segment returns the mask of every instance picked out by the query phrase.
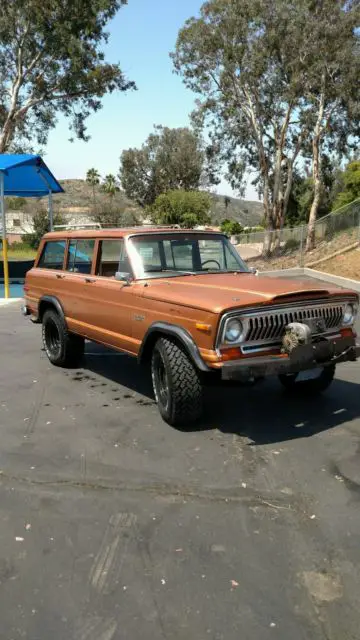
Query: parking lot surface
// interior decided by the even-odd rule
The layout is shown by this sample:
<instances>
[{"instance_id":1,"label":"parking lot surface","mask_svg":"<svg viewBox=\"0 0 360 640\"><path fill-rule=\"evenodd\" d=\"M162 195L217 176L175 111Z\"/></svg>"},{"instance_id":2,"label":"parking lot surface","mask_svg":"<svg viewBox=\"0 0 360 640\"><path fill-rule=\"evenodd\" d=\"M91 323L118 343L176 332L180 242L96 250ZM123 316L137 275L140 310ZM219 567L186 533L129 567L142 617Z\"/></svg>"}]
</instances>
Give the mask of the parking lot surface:
<instances>
[{"instance_id":1,"label":"parking lot surface","mask_svg":"<svg viewBox=\"0 0 360 640\"><path fill-rule=\"evenodd\" d=\"M158 640L265 640L275 638L298 640L359 640L360 561L360 364L339 365L335 383L323 397L309 400L286 397L276 379L254 387L234 386L208 389L206 414L202 423L188 431L175 430L162 422L153 400L148 377L130 358L88 343L84 369L62 370L51 366L41 348L41 328L20 317L18 303L0 309L1 366L0 371L0 640Z\"/></svg>"}]
</instances>

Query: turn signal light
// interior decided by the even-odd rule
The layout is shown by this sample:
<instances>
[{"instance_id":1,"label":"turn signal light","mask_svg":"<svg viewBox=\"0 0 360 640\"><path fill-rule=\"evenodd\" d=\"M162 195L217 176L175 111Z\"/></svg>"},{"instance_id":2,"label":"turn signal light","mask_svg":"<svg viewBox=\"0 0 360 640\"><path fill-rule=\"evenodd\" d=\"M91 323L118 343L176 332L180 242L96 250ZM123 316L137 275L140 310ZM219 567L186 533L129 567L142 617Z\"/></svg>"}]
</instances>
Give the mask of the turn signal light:
<instances>
[{"instance_id":1,"label":"turn signal light","mask_svg":"<svg viewBox=\"0 0 360 640\"><path fill-rule=\"evenodd\" d=\"M344 328L346 329L341 329L341 331L340 332L343 337L352 337L354 334L353 330L350 328Z\"/></svg>"},{"instance_id":2,"label":"turn signal light","mask_svg":"<svg viewBox=\"0 0 360 640\"><path fill-rule=\"evenodd\" d=\"M211 325L202 323L196 323L196 328L201 331L206 332L210 332L211 330Z\"/></svg>"},{"instance_id":3,"label":"turn signal light","mask_svg":"<svg viewBox=\"0 0 360 640\"><path fill-rule=\"evenodd\" d=\"M221 351L222 359L224 361L236 359L238 359L242 356L241 349L239 348L232 348Z\"/></svg>"}]
</instances>

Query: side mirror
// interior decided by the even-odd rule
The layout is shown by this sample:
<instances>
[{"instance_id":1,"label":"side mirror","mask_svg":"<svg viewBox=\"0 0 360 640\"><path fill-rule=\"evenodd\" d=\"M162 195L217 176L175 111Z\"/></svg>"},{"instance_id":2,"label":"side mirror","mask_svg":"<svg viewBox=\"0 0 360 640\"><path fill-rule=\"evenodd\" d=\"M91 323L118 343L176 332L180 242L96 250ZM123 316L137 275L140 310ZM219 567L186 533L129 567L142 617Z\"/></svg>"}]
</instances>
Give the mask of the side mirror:
<instances>
[{"instance_id":1,"label":"side mirror","mask_svg":"<svg viewBox=\"0 0 360 640\"><path fill-rule=\"evenodd\" d=\"M258 269L254 268L256 267L251 267L250 269L250 273L257 276L259 275L259 273Z\"/></svg>"},{"instance_id":2,"label":"side mirror","mask_svg":"<svg viewBox=\"0 0 360 640\"><path fill-rule=\"evenodd\" d=\"M128 287L131 283L132 279L130 274L126 272L116 272L115 275L115 280L125 283Z\"/></svg>"}]
</instances>

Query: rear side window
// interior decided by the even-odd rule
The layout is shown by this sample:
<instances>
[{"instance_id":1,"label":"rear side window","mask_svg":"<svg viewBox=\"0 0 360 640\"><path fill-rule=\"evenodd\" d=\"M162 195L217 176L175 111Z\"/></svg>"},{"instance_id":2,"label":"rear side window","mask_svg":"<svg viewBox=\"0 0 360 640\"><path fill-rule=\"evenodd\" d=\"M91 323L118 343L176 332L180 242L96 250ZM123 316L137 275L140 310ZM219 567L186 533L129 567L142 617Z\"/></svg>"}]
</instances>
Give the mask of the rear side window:
<instances>
[{"instance_id":1,"label":"rear side window","mask_svg":"<svg viewBox=\"0 0 360 640\"><path fill-rule=\"evenodd\" d=\"M70 240L69 246L67 266L67 270L71 271L75 273L87 274L91 273L93 255L94 251L95 240L81 239L83 240Z\"/></svg>"},{"instance_id":2,"label":"rear side window","mask_svg":"<svg viewBox=\"0 0 360 640\"><path fill-rule=\"evenodd\" d=\"M63 266L65 251L66 243L65 239L60 241L50 241L46 242L39 260L38 267L42 268L58 270L62 270Z\"/></svg>"}]
</instances>

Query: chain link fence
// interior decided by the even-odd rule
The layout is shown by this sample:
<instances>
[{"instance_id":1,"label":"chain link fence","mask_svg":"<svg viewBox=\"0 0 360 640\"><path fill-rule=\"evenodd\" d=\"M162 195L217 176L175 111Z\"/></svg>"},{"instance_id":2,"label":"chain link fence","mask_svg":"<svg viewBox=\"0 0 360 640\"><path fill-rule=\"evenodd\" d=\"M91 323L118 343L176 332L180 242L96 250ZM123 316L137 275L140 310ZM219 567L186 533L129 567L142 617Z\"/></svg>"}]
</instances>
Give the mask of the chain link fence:
<instances>
[{"instance_id":1,"label":"chain link fence","mask_svg":"<svg viewBox=\"0 0 360 640\"><path fill-rule=\"evenodd\" d=\"M360 244L360 198L350 204L317 220L315 226L314 248L306 252L306 243L308 232L308 225L302 225L294 228L286 227L280 230L243 233L236 237L237 248L241 256L248 264L262 270L280 269L285 268L311 266L353 245Z\"/></svg>"}]
</instances>

